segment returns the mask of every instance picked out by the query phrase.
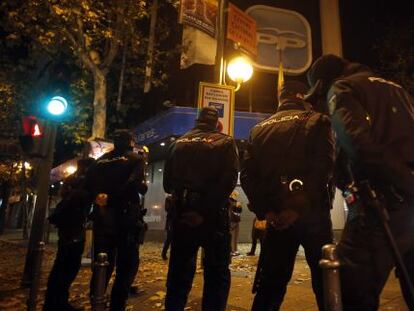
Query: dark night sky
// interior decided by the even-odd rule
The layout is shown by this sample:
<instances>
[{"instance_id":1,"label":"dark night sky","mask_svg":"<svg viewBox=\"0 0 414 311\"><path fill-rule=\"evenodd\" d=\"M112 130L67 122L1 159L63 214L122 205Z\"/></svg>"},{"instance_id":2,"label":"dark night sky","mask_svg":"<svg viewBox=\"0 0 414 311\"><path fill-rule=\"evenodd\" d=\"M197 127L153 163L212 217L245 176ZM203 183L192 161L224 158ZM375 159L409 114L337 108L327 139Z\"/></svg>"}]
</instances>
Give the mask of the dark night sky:
<instances>
[{"instance_id":1,"label":"dark night sky","mask_svg":"<svg viewBox=\"0 0 414 311\"><path fill-rule=\"evenodd\" d=\"M413 0L339 0L342 29L343 49L343 55L350 60L366 64L376 71L379 67L379 55L373 48L382 38L389 27L393 23L404 23L414 15L411 8ZM252 80L245 84L237 95L237 110L248 110L248 98L249 88L253 87L253 109L257 111L264 111L269 112L274 110L274 98L276 82L276 75L256 72ZM313 27L312 32L314 46L312 51L315 59L321 54L319 22L319 15L318 0L233 0L242 10L252 5L259 4L275 6L295 10L304 15ZM187 72L181 70L180 77L189 76L190 83L180 83L181 87L173 87L177 91L184 87L186 91L191 93L188 98L178 98L177 103L193 105L197 93L198 80L193 77L198 76L202 81L209 77L197 75L192 70L201 71L195 67ZM306 80L303 76L287 78ZM212 70L206 70L206 72L212 73ZM181 78L176 81L183 81Z\"/></svg>"},{"instance_id":2,"label":"dark night sky","mask_svg":"<svg viewBox=\"0 0 414 311\"><path fill-rule=\"evenodd\" d=\"M413 0L339 0L342 26L343 52L344 56L352 60L364 63L375 68L378 64L378 59L376 53L372 50L375 43L379 41L392 23L405 23L409 19L413 19L414 13L412 8L413 4ZM413 42L407 42L407 44L413 44Z\"/></svg>"}]
</instances>

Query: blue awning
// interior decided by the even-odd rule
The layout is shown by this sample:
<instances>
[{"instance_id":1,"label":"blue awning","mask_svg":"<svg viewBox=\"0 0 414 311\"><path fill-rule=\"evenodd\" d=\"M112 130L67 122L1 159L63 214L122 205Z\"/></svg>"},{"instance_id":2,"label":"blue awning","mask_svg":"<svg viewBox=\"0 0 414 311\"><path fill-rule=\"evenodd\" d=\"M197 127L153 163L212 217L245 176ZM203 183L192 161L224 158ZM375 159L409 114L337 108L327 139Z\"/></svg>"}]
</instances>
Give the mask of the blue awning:
<instances>
[{"instance_id":1,"label":"blue awning","mask_svg":"<svg viewBox=\"0 0 414 311\"><path fill-rule=\"evenodd\" d=\"M150 145L167 137L174 136L181 136L193 127L196 118L197 108L187 107L172 107L166 111L138 125L134 130L134 134L138 143L142 145ZM248 138L250 129L259 122L269 117L269 114L261 113L255 113L236 111L235 114L235 138L240 140Z\"/></svg>"}]
</instances>

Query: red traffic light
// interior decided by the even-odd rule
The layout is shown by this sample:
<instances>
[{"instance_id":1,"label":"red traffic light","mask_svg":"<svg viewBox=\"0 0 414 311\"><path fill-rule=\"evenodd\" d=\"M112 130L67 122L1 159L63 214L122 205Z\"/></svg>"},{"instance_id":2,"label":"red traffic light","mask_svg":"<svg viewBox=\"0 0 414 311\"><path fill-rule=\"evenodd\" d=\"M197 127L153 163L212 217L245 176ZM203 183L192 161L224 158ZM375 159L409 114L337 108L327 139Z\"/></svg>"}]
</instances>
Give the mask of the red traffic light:
<instances>
[{"instance_id":1,"label":"red traffic light","mask_svg":"<svg viewBox=\"0 0 414 311\"><path fill-rule=\"evenodd\" d=\"M35 137L39 137L43 136L43 132L41 127L36 117L32 116L25 116L27 117L23 117L23 123L22 121L23 129L23 134L27 136Z\"/></svg>"}]
</instances>

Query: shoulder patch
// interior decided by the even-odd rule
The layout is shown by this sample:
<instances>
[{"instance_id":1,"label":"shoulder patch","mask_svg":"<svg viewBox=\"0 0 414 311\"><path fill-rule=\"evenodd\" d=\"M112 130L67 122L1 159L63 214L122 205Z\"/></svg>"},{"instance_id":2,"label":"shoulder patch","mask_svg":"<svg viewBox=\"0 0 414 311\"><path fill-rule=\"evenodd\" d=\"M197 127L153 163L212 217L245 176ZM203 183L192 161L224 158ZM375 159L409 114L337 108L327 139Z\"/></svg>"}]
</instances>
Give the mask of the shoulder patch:
<instances>
[{"instance_id":1,"label":"shoulder patch","mask_svg":"<svg viewBox=\"0 0 414 311\"><path fill-rule=\"evenodd\" d=\"M336 98L336 94L333 94L328 100L328 108L330 116L331 114L332 116L336 109L336 103L337 105Z\"/></svg>"},{"instance_id":2,"label":"shoulder patch","mask_svg":"<svg viewBox=\"0 0 414 311\"><path fill-rule=\"evenodd\" d=\"M402 88L401 85L398 84L394 82L387 80L384 79L379 77L375 77L371 76L372 77L368 77L368 80L371 82L378 82L388 84L398 88Z\"/></svg>"}]
</instances>

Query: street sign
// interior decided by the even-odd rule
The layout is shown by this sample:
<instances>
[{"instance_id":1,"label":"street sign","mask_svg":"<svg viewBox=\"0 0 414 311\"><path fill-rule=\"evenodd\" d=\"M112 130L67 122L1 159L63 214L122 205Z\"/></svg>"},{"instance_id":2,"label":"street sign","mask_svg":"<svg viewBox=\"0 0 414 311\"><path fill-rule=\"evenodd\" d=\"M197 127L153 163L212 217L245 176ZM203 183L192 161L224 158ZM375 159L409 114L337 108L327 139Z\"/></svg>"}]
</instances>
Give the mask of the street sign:
<instances>
[{"instance_id":1,"label":"street sign","mask_svg":"<svg viewBox=\"0 0 414 311\"><path fill-rule=\"evenodd\" d=\"M280 54L282 55L282 59L284 71L287 74L297 75L302 74L308 69L312 62L312 46L311 29L309 23L304 16L295 11L262 5L255 5L248 8L245 12L256 21L257 29L257 57L254 64L256 69L273 72L279 72Z\"/></svg>"},{"instance_id":2,"label":"street sign","mask_svg":"<svg viewBox=\"0 0 414 311\"><path fill-rule=\"evenodd\" d=\"M213 107L217 109L219 113L219 128L221 132L229 135L233 135L234 125L234 106L235 88L231 86L200 82L199 88L198 105L199 108L208 107Z\"/></svg>"},{"instance_id":3,"label":"street sign","mask_svg":"<svg viewBox=\"0 0 414 311\"><path fill-rule=\"evenodd\" d=\"M241 48L245 50L254 56L258 55L257 54L256 24L256 21L251 17L233 4L229 3L228 9L227 32L227 38L231 40L240 45Z\"/></svg>"}]
</instances>

